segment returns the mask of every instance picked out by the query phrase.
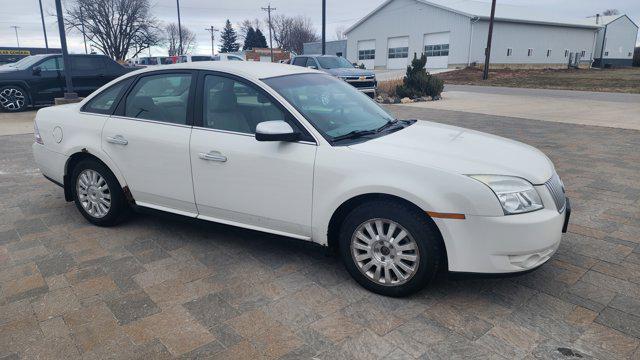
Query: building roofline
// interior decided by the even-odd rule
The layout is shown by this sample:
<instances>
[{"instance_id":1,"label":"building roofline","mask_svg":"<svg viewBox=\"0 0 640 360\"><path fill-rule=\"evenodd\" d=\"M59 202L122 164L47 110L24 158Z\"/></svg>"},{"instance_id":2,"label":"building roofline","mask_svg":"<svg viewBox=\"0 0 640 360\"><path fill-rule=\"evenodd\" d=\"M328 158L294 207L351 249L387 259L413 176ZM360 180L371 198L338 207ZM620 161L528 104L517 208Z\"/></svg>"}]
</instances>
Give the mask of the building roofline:
<instances>
[{"instance_id":1,"label":"building roofline","mask_svg":"<svg viewBox=\"0 0 640 360\"><path fill-rule=\"evenodd\" d=\"M521 23L536 24L569 27L582 28L597 29L603 27L602 25L594 24L583 24L559 22L547 21L541 20L541 21L512 18L503 18L495 17L496 21ZM464 16L471 18L478 18L482 20L489 20L488 16L472 14L431 2L427 0L415 0L416 2L428 5L455 13ZM347 34L395 0L386 0L386 1L352 25L343 32ZM621 17L626 15L624 13Z\"/></svg>"}]
</instances>

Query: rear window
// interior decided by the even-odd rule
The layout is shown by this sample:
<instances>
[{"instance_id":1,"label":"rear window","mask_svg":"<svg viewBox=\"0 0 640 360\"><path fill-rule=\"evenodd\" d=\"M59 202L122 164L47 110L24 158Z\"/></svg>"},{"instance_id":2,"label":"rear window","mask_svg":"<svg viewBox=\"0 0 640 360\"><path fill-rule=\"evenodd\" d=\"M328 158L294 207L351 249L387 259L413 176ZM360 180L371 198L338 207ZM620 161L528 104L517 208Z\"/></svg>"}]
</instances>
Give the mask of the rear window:
<instances>
[{"instance_id":1,"label":"rear window","mask_svg":"<svg viewBox=\"0 0 640 360\"><path fill-rule=\"evenodd\" d=\"M121 93L128 87L132 80L128 78L108 88L93 98L86 104L83 106L82 111L91 113L104 114L111 114L116 106L116 102Z\"/></svg>"}]
</instances>

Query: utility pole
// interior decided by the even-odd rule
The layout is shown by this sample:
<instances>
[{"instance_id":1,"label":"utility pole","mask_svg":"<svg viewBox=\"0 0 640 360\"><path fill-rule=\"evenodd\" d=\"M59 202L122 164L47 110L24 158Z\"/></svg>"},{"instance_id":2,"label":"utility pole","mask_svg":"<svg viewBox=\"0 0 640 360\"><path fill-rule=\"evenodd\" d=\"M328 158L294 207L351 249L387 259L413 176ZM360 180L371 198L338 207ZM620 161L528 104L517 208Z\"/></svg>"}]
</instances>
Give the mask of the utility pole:
<instances>
[{"instance_id":1,"label":"utility pole","mask_svg":"<svg viewBox=\"0 0 640 360\"><path fill-rule=\"evenodd\" d=\"M182 46L183 46L182 41L182 31L181 24L180 9L180 5L179 0L176 0L177 6L178 24L178 28L179 42L178 53L175 55L183 55L183 51Z\"/></svg>"},{"instance_id":2,"label":"utility pole","mask_svg":"<svg viewBox=\"0 0 640 360\"><path fill-rule=\"evenodd\" d=\"M87 41L85 33L84 22L84 20L82 8L82 3L80 3L79 6L80 14L81 26L81 30L83 37L84 44L85 54L87 54Z\"/></svg>"},{"instance_id":3,"label":"utility pole","mask_svg":"<svg viewBox=\"0 0 640 360\"><path fill-rule=\"evenodd\" d=\"M15 34L17 43L17 46L20 47L19 39L18 34L18 28L19 28L21 27L17 26L13 25L15 26L9 26L15 30Z\"/></svg>"},{"instance_id":4,"label":"utility pole","mask_svg":"<svg viewBox=\"0 0 640 360\"><path fill-rule=\"evenodd\" d=\"M274 57L272 39L272 27L271 16L271 12L277 10L276 8L271 7L270 3L267 8L262 7L261 9L268 12L268 16L269 36L269 42L270 50L271 62L274 62Z\"/></svg>"},{"instance_id":5,"label":"utility pole","mask_svg":"<svg viewBox=\"0 0 640 360\"><path fill-rule=\"evenodd\" d=\"M488 35L487 46L485 50L485 62L483 74L483 80L487 80L489 76L489 67L491 50L492 42L493 29L495 13L496 4L496 0L492 0L492 4L491 11L489 26Z\"/></svg>"},{"instance_id":6,"label":"utility pole","mask_svg":"<svg viewBox=\"0 0 640 360\"><path fill-rule=\"evenodd\" d=\"M326 0L322 0L322 55L326 55Z\"/></svg>"},{"instance_id":7,"label":"utility pole","mask_svg":"<svg viewBox=\"0 0 640 360\"><path fill-rule=\"evenodd\" d=\"M75 99L79 96L73 90L73 86L72 82L70 60L67 48L66 35L65 31L63 15L62 10L61 0L55 0L57 19L61 45L66 85L66 90L64 94L64 99Z\"/></svg>"},{"instance_id":8,"label":"utility pole","mask_svg":"<svg viewBox=\"0 0 640 360\"><path fill-rule=\"evenodd\" d=\"M49 49L48 45L48 42L46 30L44 17L42 4L42 0L39 0L40 11L41 15L42 26L44 35L45 45L47 51L47 53Z\"/></svg>"},{"instance_id":9,"label":"utility pole","mask_svg":"<svg viewBox=\"0 0 640 360\"><path fill-rule=\"evenodd\" d=\"M210 32L211 36L211 44L212 56L216 55L215 54L215 49L214 45L215 39L215 32L218 32L219 30L213 27L215 26L211 25L210 28L206 28L205 30Z\"/></svg>"}]
</instances>

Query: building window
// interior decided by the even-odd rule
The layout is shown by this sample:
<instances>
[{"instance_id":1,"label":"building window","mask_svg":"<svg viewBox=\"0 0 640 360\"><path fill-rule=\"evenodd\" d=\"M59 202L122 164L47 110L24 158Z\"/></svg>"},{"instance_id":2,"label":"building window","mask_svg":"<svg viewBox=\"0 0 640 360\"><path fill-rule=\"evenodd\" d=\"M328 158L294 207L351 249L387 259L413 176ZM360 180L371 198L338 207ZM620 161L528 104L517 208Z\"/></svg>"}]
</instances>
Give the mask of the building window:
<instances>
[{"instance_id":1,"label":"building window","mask_svg":"<svg viewBox=\"0 0 640 360\"><path fill-rule=\"evenodd\" d=\"M343 53L342 52L338 52L337 51L336 56L341 57L343 56Z\"/></svg>"},{"instance_id":2,"label":"building window","mask_svg":"<svg viewBox=\"0 0 640 360\"><path fill-rule=\"evenodd\" d=\"M552 50L550 49L548 49L546 55L548 57L550 57L552 52Z\"/></svg>"},{"instance_id":3,"label":"building window","mask_svg":"<svg viewBox=\"0 0 640 360\"><path fill-rule=\"evenodd\" d=\"M629 52L628 55L628 57L632 57L633 56L632 52Z\"/></svg>"},{"instance_id":4,"label":"building window","mask_svg":"<svg viewBox=\"0 0 640 360\"><path fill-rule=\"evenodd\" d=\"M582 50L581 53L581 57L585 57L586 53L586 50Z\"/></svg>"},{"instance_id":5,"label":"building window","mask_svg":"<svg viewBox=\"0 0 640 360\"><path fill-rule=\"evenodd\" d=\"M528 51L527 56L529 56L529 57L533 55L533 49L529 48Z\"/></svg>"},{"instance_id":6,"label":"building window","mask_svg":"<svg viewBox=\"0 0 640 360\"><path fill-rule=\"evenodd\" d=\"M507 57L513 56L512 55L513 50L512 48L508 48L507 51Z\"/></svg>"},{"instance_id":7,"label":"building window","mask_svg":"<svg viewBox=\"0 0 640 360\"><path fill-rule=\"evenodd\" d=\"M424 50L427 57L449 56L449 44L435 44L433 45L426 45Z\"/></svg>"},{"instance_id":8,"label":"building window","mask_svg":"<svg viewBox=\"0 0 640 360\"><path fill-rule=\"evenodd\" d=\"M607 51L605 51L604 55L607 56L609 55L609 52Z\"/></svg>"},{"instance_id":9,"label":"building window","mask_svg":"<svg viewBox=\"0 0 640 360\"><path fill-rule=\"evenodd\" d=\"M569 55L569 50L567 49L566 48L564 52L564 56L566 59Z\"/></svg>"},{"instance_id":10,"label":"building window","mask_svg":"<svg viewBox=\"0 0 640 360\"><path fill-rule=\"evenodd\" d=\"M368 50L359 50L358 59L361 60L371 60L375 59L375 49L370 49Z\"/></svg>"},{"instance_id":11,"label":"building window","mask_svg":"<svg viewBox=\"0 0 640 360\"><path fill-rule=\"evenodd\" d=\"M390 59L397 58L408 58L408 47L399 47L397 48L389 48L388 58Z\"/></svg>"}]
</instances>

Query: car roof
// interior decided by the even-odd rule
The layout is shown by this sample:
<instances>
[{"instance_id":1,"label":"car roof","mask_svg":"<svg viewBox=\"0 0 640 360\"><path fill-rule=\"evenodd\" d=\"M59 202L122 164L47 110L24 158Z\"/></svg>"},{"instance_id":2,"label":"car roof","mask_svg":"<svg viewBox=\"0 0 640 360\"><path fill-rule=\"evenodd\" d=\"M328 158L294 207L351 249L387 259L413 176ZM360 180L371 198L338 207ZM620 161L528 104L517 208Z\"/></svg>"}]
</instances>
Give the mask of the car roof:
<instances>
[{"instance_id":1,"label":"car roof","mask_svg":"<svg viewBox=\"0 0 640 360\"><path fill-rule=\"evenodd\" d=\"M287 75L307 73L322 73L318 71L302 67L285 64L247 61L240 62L204 61L205 62L178 63L180 64L163 65L155 67L150 67L133 72L130 74L138 74L156 71L164 71L173 69L180 70L202 70L219 71L237 75L248 78L257 79L262 79Z\"/></svg>"}]
</instances>

